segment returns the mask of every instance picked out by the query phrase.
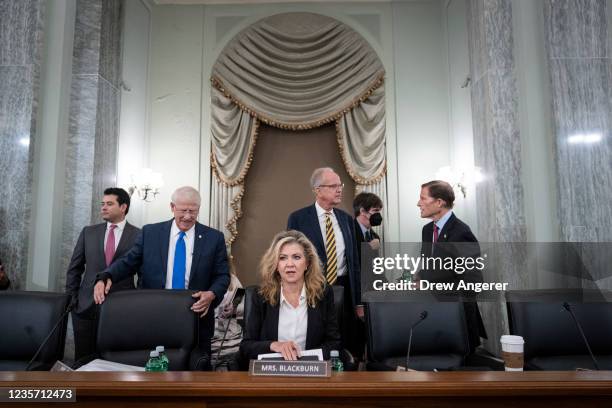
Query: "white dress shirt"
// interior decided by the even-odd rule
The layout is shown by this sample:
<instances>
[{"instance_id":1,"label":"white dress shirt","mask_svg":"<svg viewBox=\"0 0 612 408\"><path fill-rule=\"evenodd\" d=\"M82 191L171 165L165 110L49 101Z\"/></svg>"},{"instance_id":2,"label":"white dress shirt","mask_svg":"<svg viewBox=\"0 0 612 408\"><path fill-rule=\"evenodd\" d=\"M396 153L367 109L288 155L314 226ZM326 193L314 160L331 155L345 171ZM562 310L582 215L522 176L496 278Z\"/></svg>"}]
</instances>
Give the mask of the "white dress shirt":
<instances>
[{"instance_id":1,"label":"white dress shirt","mask_svg":"<svg viewBox=\"0 0 612 408\"><path fill-rule=\"evenodd\" d=\"M165 289L172 289L173 272L174 264L174 255L179 235L181 231L173 220L170 235L168 253L167 272ZM194 247L195 233L195 225L185 232L186 236L184 238L186 249L186 260L185 283L185 288L188 288Z\"/></svg>"},{"instance_id":2,"label":"white dress shirt","mask_svg":"<svg viewBox=\"0 0 612 408\"><path fill-rule=\"evenodd\" d=\"M294 308L286 299L281 288L279 311L278 338L278 342L293 341L300 347L300 350L305 350L306 344L306 339L308 324L308 308L306 298L305 284L303 285L299 299L299 305Z\"/></svg>"},{"instance_id":3,"label":"white dress shirt","mask_svg":"<svg viewBox=\"0 0 612 408\"><path fill-rule=\"evenodd\" d=\"M341 276L346 275L346 268L345 245L342 232L334 212L333 209L330 215L335 236L337 263L337 276ZM325 246L326 236L326 228L325 221L326 217L325 215L326 211L315 201L315 206L323 239L323 243Z\"/></svg>"},{"instance_id":4,"label":"white dress shirt","mask_svg":"<svg viewBox=\"0 0 612 408\"><path fill-rule=\"evenodd\" d=\"M115 251L116 251L126 224L126 220L124 218L124 220L120 222L115 224L117 226L113 231L115 239ZM104 245L103 247L105 250L111 225L113 225L112 223L108 222L107 222L105 234L104 239Z\"/></svg>"}]
</instances>

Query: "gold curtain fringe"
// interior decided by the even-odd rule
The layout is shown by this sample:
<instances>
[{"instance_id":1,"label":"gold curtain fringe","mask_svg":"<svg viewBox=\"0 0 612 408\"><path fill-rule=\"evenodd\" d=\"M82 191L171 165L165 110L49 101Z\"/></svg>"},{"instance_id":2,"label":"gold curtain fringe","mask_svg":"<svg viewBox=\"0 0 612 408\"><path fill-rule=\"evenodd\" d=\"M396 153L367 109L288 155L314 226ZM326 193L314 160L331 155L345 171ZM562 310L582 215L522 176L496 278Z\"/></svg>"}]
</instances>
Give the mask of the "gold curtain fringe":
<instances>
[{"instance_id":1,"label":"gold curtain fringe","mask_svg":"<svg viewBox=\"0 0 612 408\"><path fill-rule=\"evenodd\" d=\"M341 108L325 118L315 121L296 124L291 124L277 121L266 116L250 108L237 98L228 92L221 79L215 76L210 77L212 85L220 91L243 111L256 118L260 121L266 124L280 129L297 130L306 130L321 127L321 126L338 120L345 114L349 112L358 105L370 97L371 94L384 83L384 76L384 72L374 79L366 91L361 95L357 97L345 107Z\"/></svg>"},{"instance_id":2,"label":"gold curtain fringe","mask_svg":"<svg viewBox=\"0 0 612 408\"><path fill-rule=\"evenodd\" d=\"M214 149L211 149L211 165L214 174L219 181L226 186L233 187L242 184L249 170L253 160L255 146L258 138L260 123L258 119L254 117L251 132L251 140L246 161L237 178L231 179L228 178L223 175L214 153Z\"/></svg>"},{"instance_id":3,"label":"gold curtain fringe","mask_svg":"<svg viewBox=\"0 0 612 408\"><path fill-rule=\"evenodd\" d=\"M225 225L226 229L230 232L231 236L226 242L226 246L231 249L231 245L236 239L238 235L237 224L238 220L242 217L243 214L240 203L245 192L245 188L244 184L241 184L241 188L239 192L230 202L230 208L234 211L234 215L229 219Z\"/></svg>"},{"instance_id":4,"label":"gold curtain fringe","mask_svg":"<svg viewBox=\"0 0 612 408\"><path fill-rule=\"evenodd\" d=\"M378 183L386 174L386 159L383 159L381 166L381 170L374 176L370 178L364 178L358 175L354 170L351 165L345 152L343 138L344 140L344 135L341 129L340 120L336 120L336 135L340 154L346 170L349 175L357 184L366 185L370 185Z\"/></svg>"}]
</instances>

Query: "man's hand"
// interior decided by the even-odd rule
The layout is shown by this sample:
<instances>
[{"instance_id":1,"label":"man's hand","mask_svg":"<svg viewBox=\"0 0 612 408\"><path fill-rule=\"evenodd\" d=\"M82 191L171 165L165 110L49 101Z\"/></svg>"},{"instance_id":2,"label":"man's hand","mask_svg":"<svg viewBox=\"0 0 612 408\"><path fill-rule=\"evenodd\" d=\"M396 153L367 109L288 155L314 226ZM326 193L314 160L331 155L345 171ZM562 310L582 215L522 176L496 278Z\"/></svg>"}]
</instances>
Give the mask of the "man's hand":
<instances>
[{"instance_id":1,"label":"man's hand","mask_svg":"<svg viewBox=\"0 0 612 408\"><path fill-rule=\"evenodd\" d=\"M213 291L198 291L191 296L194 298L198 298L198 300L192 305L191 310L196 313L200 314L200 317L204 317L207 313L210 306L216 297Z\"/></svg>"},{"instance_id":2,"label":"man's hand","mask_svg":"<svg viewBox=\"0 0 612 408\"><path fill-rule=\"evenodd\" d=\"M355 307L355 313L359 319L364 320L364 307L363 305L359 305Z\"/></svg>"},{"instance_id":3,"label":"man's hand","mask_svg":"<svg viewBox=\"0 0 612 408\"><path fill-rule=\"evenodd\" d=\"M377 238L375 238L368 242L372 250L377 251L380 249L380 240Z\"/></svg>"},{"instance_id":4,"label":"man's hand","mask_svg":"<svg viewBox=\"0 0 612 408\"><path fill-rule=\"evenodd\" d=\"M94 300L95 304L102 304L105 300L105 296L108 295L110 289L112 285L111 279L107 279L106 282L101 280L96 283L94 287Z\"/></svg>"},{"instance_id":5,"label":"man's hand","mask_svg":"<svg viewBox=\"0 0 612 408\"><path fill-rule=\"evenodd\" d=\"M276 341L271 343L270 348L271 351L276 352L281 354L285 360L297 360L301 353L300 349L298 345L292 341L282 342Z\"/></svg>"}]
</instances>

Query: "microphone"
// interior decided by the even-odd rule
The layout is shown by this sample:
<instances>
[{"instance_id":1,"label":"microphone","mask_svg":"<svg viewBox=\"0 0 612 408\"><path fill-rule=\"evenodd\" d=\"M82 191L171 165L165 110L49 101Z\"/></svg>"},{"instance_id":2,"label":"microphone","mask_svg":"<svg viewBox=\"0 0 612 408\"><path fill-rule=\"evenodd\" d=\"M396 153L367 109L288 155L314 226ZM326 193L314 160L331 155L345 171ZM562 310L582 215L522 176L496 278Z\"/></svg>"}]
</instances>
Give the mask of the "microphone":
<instances>
[{"instance_id":1,"label":"microphone","mask_svg":"<svg viewBox=\"0 0 612 408\"><path fill-rule=\"evenodd\" d=\"M573 311L569 303L565 302L563 304L563 308L570 313L575 324L579 331L586 346L593 363L596 370L600 370L600 369L593 353L590 347L590 345L584 333L582 328Z\"/></svg>"},{"instance_id":2,"label":"microphone","mask_svg":"<svg viewBox=\"0 0 612 408\"><path fill-rule=\"evenodd\" d=\"M42 342L41 344L32 358L29 362L24 371L30 371L32 365L36 359L55 331L59 326L62 322L66 316L75 306L75 302L71 301L55 324L51 330Z\"/></svg>"},{"instance_id":3,"label":"microphone","mask_svg":"<svg viewBox=\"0 0 612 408\"><path fill-rule=\"evenodd\" d=\"M245 288L237 288L236 292L232 301L232 311L230 315L226 326L224 332L215 361L214 371L218 367L220 354L228 332L230 327L231 321L236 312L237 307L245 296Z\"/></svg>"},{"instance_id":4,"label":"microphone","mask_svg":"<svg viewBox=\"0 0 612 408\"><path fill-rule=\"evenodd\" d=\"M409 363L411 347L411 343L412 339L413 331L419 324L427 318L428 314L429 313L425 310L420 313L419 318L410 328L409 339L407 350L406 361L406 370L410 369L409 368Z\"/></svg>"}]
</instances>

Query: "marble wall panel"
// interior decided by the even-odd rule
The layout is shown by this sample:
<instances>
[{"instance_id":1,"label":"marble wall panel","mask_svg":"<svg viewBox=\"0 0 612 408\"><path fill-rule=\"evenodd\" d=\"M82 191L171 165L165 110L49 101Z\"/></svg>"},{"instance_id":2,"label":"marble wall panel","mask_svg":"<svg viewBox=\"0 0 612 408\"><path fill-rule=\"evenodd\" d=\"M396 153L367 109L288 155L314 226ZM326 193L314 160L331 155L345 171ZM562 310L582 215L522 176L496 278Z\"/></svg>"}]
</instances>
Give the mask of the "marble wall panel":
<instances>
[{"instance_id":1,"label":"marble wall panel","mask_svg":"<svg viewBox=\"0 0 612 408\"><path fill-rule=\"evenodd\" d=\"M92 222L102 222L99 213L100 207L99 203L105 189L116 184L117 176L116 172L117 154L118 128L120 105L120 92L108 82L101 77L99 81L95 146L92 197L92 209L91 214Z\"/></svg>"},{"instance_id":2,"label":"marble wall panel","mask_svg":"<svg viewBox=\"0 0 612 408\"><path fill-rule=\"evenodd\" d=\"M544 4L545 26L547 37L547 44L550 58L603 58L610 57L608 45L606 15L606 0L546 0Z\"/></svg>"},{"instance_id":3,"label":"marble wall panel","mask_svg":"<svg viewBox=\"0 0 612 408\"><path fill-rule=\"evenodd\" d=\"M487 278L511 283L513 288L526 288L529 281L529 271L525 263L524 249L511 242L526 242L526 233L522 179L521 148L518 111L518 92L515 68L512 13L511 2L507 0L474 0L468 2L468 30L470 59L472 114L475 165L483 169L486 179L476 187L476 201L479 224L479 241L505 243L497 246L489 264L491 274ZM489 338L484 347L493 352L499 352L498 336L508 332L504 306L497 303L481 304L481 310Z\"/></svg>"},{"instance_id":4,"label":"marble wall panel","mask_svg":"<svg viewBox=\"0 0 612 408\"><path fill-rule=\"evenodd\" d=\"M74 38L73 61L72 71L73 75L93 74L97 75L99 73L100 57L100 49L102 17L102 0L78 0L77 3L75 29Z\"/></svg>"},{"instance_id":5,"label":"marble wall panel","mask_svg":"<svg viewBox=\"0 0 612 408\"><path fill-rule=\"evenodd\" d=\"M603 0L584 1L548 0L544 3L545 37L551 86L556 171L558 176L559 212L562 239L566 241L612 241L612 208L609 204L612 196L607 186L612 185L612 89L612 61L610 57L610 2Z\"/></svg>"},{"instance_id":6,"label":"marble wall panel","mask_svg":"<svg viewBox=\"0 0 612 408\"><path fill-rule=\"evenodd\" d=\"M0 241L0 257L12 281L13 289L25 289L28 264L28 241L30 237L33 155L36 138L36 121L41 49L43 30L42 24L45 7L44 1L31 0L16 2L0 0L0 152Z\"/></svg>"},{"instance_id":7,"label":"marble wall panel","mask_svg":"<svg viewBox=\"0 0 612 408\"><path fill-rule=\"evenodd\" d=\"M41 32L39 30L41 24L44 5L41 0L24 0L20 1L0 0L0 66L9 65L20 65L37 64L40 62L38 58Z\"/></svg>"},{"instance_id":8,"label":"marble wall panel","mask_svg":"<svg viewBox=\"0 0 612 408\"><path fill-rule=\"evenodd\" d=\"M121 60L121 42L122 10L122 0L107 0L103 2L101 29L100 62L100 75L116 88L120 88Z\"/></svg>"}]
</instances>

